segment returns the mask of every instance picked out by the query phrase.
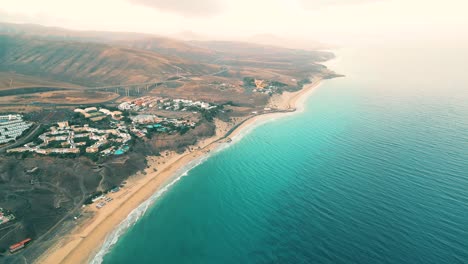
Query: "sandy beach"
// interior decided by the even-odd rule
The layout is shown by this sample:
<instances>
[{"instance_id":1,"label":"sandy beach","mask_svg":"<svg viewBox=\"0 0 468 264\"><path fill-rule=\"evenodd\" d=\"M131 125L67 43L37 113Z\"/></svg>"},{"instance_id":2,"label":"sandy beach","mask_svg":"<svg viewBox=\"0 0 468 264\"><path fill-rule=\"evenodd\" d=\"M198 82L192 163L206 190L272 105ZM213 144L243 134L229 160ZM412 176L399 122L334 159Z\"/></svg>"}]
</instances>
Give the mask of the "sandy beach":
<instances>
[{"instance_id":1,"label":"sandy beach","mask_svg":"<svg viewBox=\"0 0 468 264\"><path fill-rule=\"evenodd\" d=\"M132 211L166 185L189 163L206 156L227 142L227 138L234 138L245 133L256 125L288 113L303 110L305 100L321 82L321 78L315 78L300 91L291 93L287 92L272 97L268 106L281 112L276 112L250 116L235 123L227 123L216 119L216 134L212 137L200 140L196 146L181 154L173 152L162 152L161 156L147 157L149 168L130 177L125 186L118 192L105 195L113 200L100 209L96 208L94 203L82 209L93 216L91 218L82 220L68 235L59 241L39 258L35 263L87 263L92 260L109 234L120 224L125 220Z\"/></svg>"}]
</instances>

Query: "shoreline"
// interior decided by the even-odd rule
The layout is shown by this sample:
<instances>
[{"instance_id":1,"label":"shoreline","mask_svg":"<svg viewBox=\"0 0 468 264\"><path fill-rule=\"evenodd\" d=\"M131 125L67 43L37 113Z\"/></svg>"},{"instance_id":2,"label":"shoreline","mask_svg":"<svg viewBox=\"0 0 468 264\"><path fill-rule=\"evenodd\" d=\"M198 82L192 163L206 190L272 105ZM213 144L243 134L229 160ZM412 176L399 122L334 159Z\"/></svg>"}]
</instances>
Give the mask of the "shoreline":
<instances>
[{"instance_id":1,"label":"shoreline","mask_svg":"<svg viewBox=\"0 0 468 264\"><path fill-rule=\"evenodd\" d=\"M98 211L92 204L83 209L92 214L92 217L81 222L65 237L57 242L37 259L34 263L99 263L107 252L106 249L111 247L117 241L119 236L126 231L128 227L132 226L159 197L190 170L204 161L213 153L222 150L224 146L228 146L227 139L237 141L256 127L277 118L304 111L305 99L321 84L322 78L314 78L312 83L306 85L300 90L296 92L286 92L276 97L277 108L281 111L249 116L231 127L223 122L216 122L216 134L209 138L200 140L195 146L193 151L187 151L181 154L167 151L163 152L161 157L148 157L148 168L129 178L124 188L118 192L106 195L114 200Z\"/></svg>"}]
</instances>

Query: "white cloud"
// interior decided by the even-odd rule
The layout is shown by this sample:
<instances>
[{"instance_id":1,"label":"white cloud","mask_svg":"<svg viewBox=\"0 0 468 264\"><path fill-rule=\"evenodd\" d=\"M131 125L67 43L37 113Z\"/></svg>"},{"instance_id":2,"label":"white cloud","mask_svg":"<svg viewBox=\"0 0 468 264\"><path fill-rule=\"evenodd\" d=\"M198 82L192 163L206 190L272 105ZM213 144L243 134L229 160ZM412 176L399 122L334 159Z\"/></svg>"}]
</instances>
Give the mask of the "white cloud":
<instances>
[{"instance_id":1,"label":"white cloud","mask_svg":"<svg viewBox=\"0 0 468 264\"><path fill-rule=\"evenodd\" d=\"M223 1L217 0L157 0L127 0L131 3L141 5L152 8L162 11L166 11L188 16L200 17L201 16L209 16L217 14L223 11L224 4Z\"/></svg>"},{"instance_id":2,"label":"white cloud","mask_svg":"<svg viewBox=\"0 0 468 264\"><path fill-rule=\"evenodd\" d=\"M0 8L6 12L0 14L0 21L35 23L76 29L95 30L128 31L173 35L188 30L205 35L234 39L256 34L271 33L283 38L312 39L324 42L340 43L346 40L389 38L422 34L438 35L438 33L455 32L459 35L468 31L468 22L465 12L468 8L468 2L464 0L429 1L425 0L264 0L102 0L14 0L0 0Z\"/></svg>"},{"instance_id":3,"label":"white cloud","mask_svg":"<svg viewBox=\"0 0 468 264\"><path fill-rule=\"evenodd\" d=\"M352 5L366 3L374 2L378 2L380 0L299 0L302 5L303 6L310 9L315 9L320 8L325 6L346 5Z\"/></svg>"}]
</instances>

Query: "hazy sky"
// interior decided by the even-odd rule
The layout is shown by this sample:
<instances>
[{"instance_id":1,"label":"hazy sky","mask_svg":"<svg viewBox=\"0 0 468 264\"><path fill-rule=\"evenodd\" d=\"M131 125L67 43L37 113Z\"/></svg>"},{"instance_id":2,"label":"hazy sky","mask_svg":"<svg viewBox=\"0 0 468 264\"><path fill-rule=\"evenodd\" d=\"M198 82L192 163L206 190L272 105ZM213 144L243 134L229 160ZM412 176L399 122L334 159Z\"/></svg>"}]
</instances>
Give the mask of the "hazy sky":
<instances>
[{"instance_id":1,"label":"hazy sky","mask_svg":"<svg viewBox=\"0 0 468 264\"><path fill-rule=\"evenodd\" d=\"M275 35L318 40L326 42L337 42L353 39L376 39L392 36L401 36L414 37L419 34L434 35L448 34L456 32L468 32L468 19L466 14L468 7L468 0L295 0L40 0L0 0L0 22L24 22L77 29L96 30L131 31L171 35L183 31L191 31L207 35L227 37L244 36L263 33L271 33Z\"/></svg>"}]
</instances>

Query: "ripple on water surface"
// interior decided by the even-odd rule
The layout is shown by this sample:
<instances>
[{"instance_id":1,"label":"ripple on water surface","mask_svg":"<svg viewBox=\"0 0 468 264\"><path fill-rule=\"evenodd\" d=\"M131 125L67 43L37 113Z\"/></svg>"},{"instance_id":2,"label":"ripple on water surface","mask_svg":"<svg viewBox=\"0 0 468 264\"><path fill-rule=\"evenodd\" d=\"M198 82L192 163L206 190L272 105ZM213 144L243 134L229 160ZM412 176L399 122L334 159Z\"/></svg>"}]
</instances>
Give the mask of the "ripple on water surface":
<instances>
[{"instance_id":1,"label":"ripple on water surface","mask_svg":"<svg viewBox=\"0 0 468 264\"><path fill-rule=\"evenodd\" d=\"M468 259L468 118L468 93L450 85L442 95L438 90L441 83L425 84L424 89L415 89L415 81L410 84L387 82L395 76L384 76L378 71L369 73L374 78L363 80L363 76L354 76L328 81L309 99L305 111L261 126L227 149L218 153L194 169L157 202L138 223L127 232L104 259L104 263L383 263L466 263ZM362 68L372 72L373 67L358 55ZM358 59L342 57L343 62ZM468 82L460 80L460 87ZM451 88L456 96L450 96Z\"/></svg>"}]
</instances>

